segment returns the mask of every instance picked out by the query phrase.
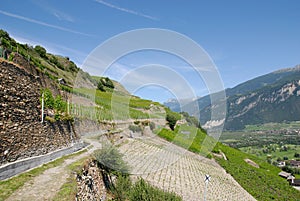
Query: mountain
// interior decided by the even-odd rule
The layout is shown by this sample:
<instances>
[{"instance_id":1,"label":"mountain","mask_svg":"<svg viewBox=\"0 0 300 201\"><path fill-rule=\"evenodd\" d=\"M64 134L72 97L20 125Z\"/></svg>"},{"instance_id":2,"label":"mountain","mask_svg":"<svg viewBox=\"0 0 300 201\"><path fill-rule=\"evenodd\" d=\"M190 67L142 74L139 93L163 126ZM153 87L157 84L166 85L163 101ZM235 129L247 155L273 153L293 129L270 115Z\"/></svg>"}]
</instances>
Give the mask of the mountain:
<instances>
[{"instance_id":1,"label":"mountain","mask_svg":"<svg viewBox=\"0 0 300 201\"><path fill-rule=\"evenodd\" d=\"M185 99L179 99L181 100L174 99L170 99L163 103L163 105L164 105L172 110L172 111L177 112L182 112L183 110L181 109L185 107L185 105L190 104L190 103L195 101L195 99L189 98ZM197 98L196 100L198 100Z\"/></svg>"},{"instance_id":2,"label":"mountain","mask_svg":"<svg viewBox=\"0 0 300 201\"><path fill-rule=\"evenodd\" d=\"M273 122L295 121L300 119L300 65L293 68L288 68L276 71L253 79L240 84L233 88L230 88L225 90L227 102L227 114L224 128L227 130L241 130L247 125L252 125ZM208 95L184 105L181 109L192 115L200 118L201 125L207 128L211 127L210 115L212 107L217 107L217 105L211 105L209 95ZM178 105L173 105L173 110L178 110ZM198 104L200 113L195 112Z\"/></svg>"}]
</instances>

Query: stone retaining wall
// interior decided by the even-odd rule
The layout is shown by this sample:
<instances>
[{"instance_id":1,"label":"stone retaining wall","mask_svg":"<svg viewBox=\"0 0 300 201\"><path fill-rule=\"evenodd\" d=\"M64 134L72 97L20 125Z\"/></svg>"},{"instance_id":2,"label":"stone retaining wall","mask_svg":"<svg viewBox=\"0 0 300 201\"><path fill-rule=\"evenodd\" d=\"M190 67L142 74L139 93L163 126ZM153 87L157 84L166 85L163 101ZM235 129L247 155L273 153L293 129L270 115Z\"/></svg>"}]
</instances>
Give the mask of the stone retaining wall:
<instances>
[{"instance_id":1,"label":"stone retaining wall","mask_svg":"<svg viewBox=\"0 0 300 201\"><path fill-rule=\"evenodd\" d=\"M73 130L73 127L71 123L66 121L58 121L54 123L45 122L41 124L41 115L40 92L43 87L44 80L41 77L33 75L26 70L19 67L15 64L0 60L0 142L0 165L18 160L51 152L63 147L67 147L71 145L72 141L75 142L77 138Z\"/></svg>"}]
</instances>

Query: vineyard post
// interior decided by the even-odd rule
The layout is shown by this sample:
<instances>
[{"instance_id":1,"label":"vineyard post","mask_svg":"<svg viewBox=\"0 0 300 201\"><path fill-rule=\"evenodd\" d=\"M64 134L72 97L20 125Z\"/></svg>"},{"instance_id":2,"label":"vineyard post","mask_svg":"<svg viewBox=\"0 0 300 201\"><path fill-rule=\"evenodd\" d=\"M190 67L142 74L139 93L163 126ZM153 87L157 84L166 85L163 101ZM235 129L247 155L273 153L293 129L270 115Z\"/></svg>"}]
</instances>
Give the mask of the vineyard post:
<instances>
[{"instance_id":1,"label":"vineyard post","mask_svg":"<svg viewBox=\"0 0 300 201\"><path fill-rule=\"evenodd\" d=\"M204 197L204 201L206 201L206 197L208 184L209 183L211 178L210 179L210 175L206 174L205 177L205 184Z\"/></svg>"},{"instance_id":2,"label":"vineyard post","mask_svg":"<svg viewBox=\"0 0 300 201\"><path fill-rule=\"evenodd\" d=\"M44 121L44 91L42 94L42 102L41 115L41 123L45 122Z\"/></svg>"},{"instance_id":3,"label":"vineyard post","mask_svg":"<svg viewBox=\"0 0 300 201\"><path fill-rule=\"evenodd\" d=\"M70 103L68 98L67 103L67 113L69 116L70 112Z\"/></svg>"}]
</instances>

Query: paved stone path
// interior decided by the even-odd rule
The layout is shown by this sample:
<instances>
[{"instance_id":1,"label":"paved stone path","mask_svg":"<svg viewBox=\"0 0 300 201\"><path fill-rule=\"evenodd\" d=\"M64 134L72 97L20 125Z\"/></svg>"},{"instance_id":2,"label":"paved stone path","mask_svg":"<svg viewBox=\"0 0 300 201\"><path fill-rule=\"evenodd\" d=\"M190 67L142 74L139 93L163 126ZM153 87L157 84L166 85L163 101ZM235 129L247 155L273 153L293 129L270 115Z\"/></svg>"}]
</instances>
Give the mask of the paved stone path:
<instances>
[{"instance_id":1,"label":"paved stone path","mask_svg":"<svg viewBox=\"0 0 300 201\"><path fill-rule=\"evenodd\" d=\"M190 201L196 201L203 200L205 187L205 174L209 174L211 177L211 182L209 182L207 190L207 200L222 201L241 201L256 200L236 182L231 175L228 174L214 161L195 154L163 140L157 137L151 137L153 138L139 139L129 139L129 142L121 146L120 149L124 156L124 160L130 164L132 173L139 177L141 177L153 185L165 190L174 192L183 197L183 200Z\"/></svg>"}]
</instances>

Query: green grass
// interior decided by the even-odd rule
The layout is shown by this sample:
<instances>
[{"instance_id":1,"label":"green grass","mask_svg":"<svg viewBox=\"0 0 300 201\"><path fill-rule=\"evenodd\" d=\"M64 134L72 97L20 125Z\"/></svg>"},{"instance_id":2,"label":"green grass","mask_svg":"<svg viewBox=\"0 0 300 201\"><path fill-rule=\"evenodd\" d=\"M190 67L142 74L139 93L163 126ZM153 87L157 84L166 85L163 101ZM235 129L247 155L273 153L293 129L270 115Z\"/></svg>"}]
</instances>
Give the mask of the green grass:
<instances>
[{"instance_id":1,"label":"green grass","mask_svg":"<svg viewBox=\"0 0 300 201\"><path fill-rule=\"evenodd\" d=\"M85 161L90 157L85 157L71 164L67 167L72 173L67 180L67 182L61 187L59 192L57 193L53 199L53 201L64 201L75 200L76 195L77 191L77 184L76 177L74 177L74 174L79 174L81 171Z\"/></svg>"},{"instance_id":2,"label":"green grass","mask_svg":"<svg viewBox=\"0 0 300 201\"><path fill-rule=\"evenodd\" d=\"M229 145L232 147L238 148L245 147L261 147L272 144L283 144L281 143L298 145L300 142L300 137L296 131L292 129L289 131L285 129L278 129L280 130L252 131L246 131L248 130L243 131L227 132L223 132L220 138L220 141Z\"/></svg>"},{"instance_id":3,"label":"green grass","mask_svg":"<svg viewBox=\"0 0 300 201\"><path fill-rule=\"evenodd\" d=\"M108 92L101 92L103 91L93 89L77 88L78 89L73 89L73 93L90 99L96 103L99 107L89 106L85 106L73 105L71 110L74 114L75 109L80 116L98 121L105 120L118 120L137 119L160 118L164 118L165 114L160 111L149 112L145 112L150 109L151 104L156 105L158 104L151 101L138 98L138 97L121 94L107 91Z\"/></svg>"},{"instance_id":4,"label":"green grass","mask_svg":"<svg viewBox=\"0 0 300 201\"><path fill-rule=\"evenodd\" d=\"M67 159L81 154L87 150L84 150L67 156L65 156L54 161L48 163L24 173L21 174L4 181L0 181L0 201L7 199L10 195L12 195L15 191L21 187L27 182L31 180L35 177L41 174L46 170L60 165Z\"/></svg>"},{"instance_id":5,"label":"green grass","mask_svg":"<svg viewBox=\"0 0 300 201\"><path fill-rule=\"evenodd\" d=\"M174 131L167 129L164 128L160 130L157 134L161 137L192 152L199 153L206 156L211 150L210 150L216 142L213 138L206 135L206 133L199 129L195 127L184 125L180 125L182 126L176 126L175 130ZM205 144L204 142L205 139Z\"/></svg>"},{"instance_id":6,"label":"green grass","mask_svg":"<svg viewBox=\"0 0 300 201\"><path fill-rule=\"evenodd\" d=\"M277 160L277 158L279 158L283 159L283 157L288 157L289 161L291 159L295 159L294 155L296 154L294 153L300 153L300 145L295 145L285 144L284 146L288 147L287 151L284 151L280 150L280 145L279 145L273 144L275 145L271 145L271 147L274 147L274 151L272 151L268 153L264 153L263 150L266 149L266 146L262 147L244 147L239 149L242 151L251 154L255 155L260 158L263 159L267 159L267 157Z\"/></svg>"}]
</instances>

